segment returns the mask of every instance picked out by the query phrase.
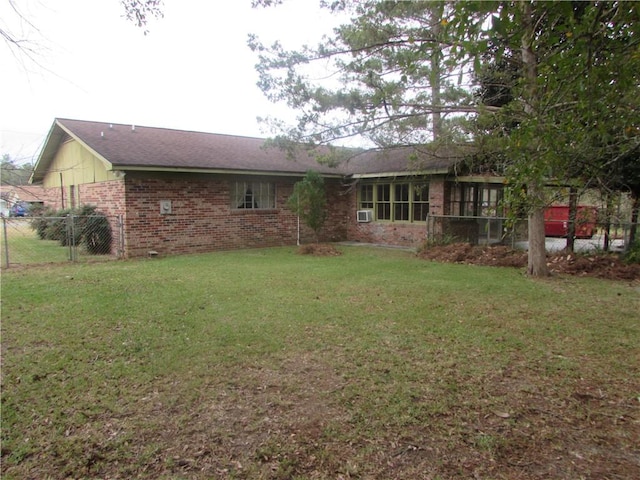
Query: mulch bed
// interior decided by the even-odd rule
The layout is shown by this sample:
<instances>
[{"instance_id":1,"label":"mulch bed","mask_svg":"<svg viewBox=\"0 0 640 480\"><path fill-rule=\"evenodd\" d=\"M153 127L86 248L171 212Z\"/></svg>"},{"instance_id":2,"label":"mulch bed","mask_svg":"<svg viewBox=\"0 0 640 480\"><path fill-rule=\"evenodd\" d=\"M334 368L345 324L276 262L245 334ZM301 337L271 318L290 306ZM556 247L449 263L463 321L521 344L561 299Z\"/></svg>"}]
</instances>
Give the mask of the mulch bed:
<instances>
[{"instance_id":1,"label":"mulch bed","mask_svg":"<svg viewBox=\"0 0 640 480\"><path fill-rule=\"evenodd\" d=\"M297 253L303 255L326 256L339 256L343 253L334 246L330 244L322 243L314 243L312 244L308 244L302 245L298 248Z\"/></svg>"},{"instance_id":2,"label":"mulch bed","mask_svg":"<svg viewBox=\"0 0 640 480\"><path fill-rule=\"evenodd\" d=\"M635 280L640 279L640 264L628 264L623 261L618 254L611 253L583 254L560 252L547 255L547 263L552 273L594 277L613 280ZM491 266L524 268L527 264L527 253L523 251L504 246L474 246L463 243L456 243L451 245L430 246L421 250L418 254L421 258L439 262L456 263Z\"/></svg>"}]
</instances>

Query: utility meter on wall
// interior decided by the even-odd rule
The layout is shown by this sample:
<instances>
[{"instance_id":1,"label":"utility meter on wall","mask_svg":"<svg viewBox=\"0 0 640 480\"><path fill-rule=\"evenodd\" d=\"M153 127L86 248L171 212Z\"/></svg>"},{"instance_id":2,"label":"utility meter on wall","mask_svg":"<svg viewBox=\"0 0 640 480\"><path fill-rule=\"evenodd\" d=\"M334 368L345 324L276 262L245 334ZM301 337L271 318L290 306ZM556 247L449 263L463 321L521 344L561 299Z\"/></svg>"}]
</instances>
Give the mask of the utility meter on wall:
<instances>
[{"instance_id":1,"label":"utility meter on wall","mask_svg":"<svg viewBox=\"0 0 640 480\"><path fill-rule=\"evenodd\" d=\"M170 200L161 200L160 203L160 213L163 214L170 214L172 209L172 205Z\"/></svg>"}]
</instances>

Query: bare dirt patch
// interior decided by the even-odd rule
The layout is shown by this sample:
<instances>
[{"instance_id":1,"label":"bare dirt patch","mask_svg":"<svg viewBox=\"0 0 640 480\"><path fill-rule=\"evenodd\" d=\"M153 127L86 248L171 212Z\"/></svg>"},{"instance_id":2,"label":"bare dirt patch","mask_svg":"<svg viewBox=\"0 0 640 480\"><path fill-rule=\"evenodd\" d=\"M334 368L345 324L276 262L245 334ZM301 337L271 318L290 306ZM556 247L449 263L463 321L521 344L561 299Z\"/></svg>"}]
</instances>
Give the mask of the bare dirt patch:
<instances>
[{"instance_id":1,"label":"bare dirt patch","mask_svg":"<svg viewBox=\"0 0 640 480\"><path fill-rule=\"evenodd\" d=\"M591 255L571 253L555 253L548 255L547 260L550 271L555 274L563 274L594 277L612 280L640 280L640 264L625 264L618 255L601 253ZM441 262L503 267L525 268L527 264L527 252L516 250L506 246L475 246L463 243L454 243L456 244L431 246L421 250L418 255L424 259Z\"/></svg>"}]
</instances>

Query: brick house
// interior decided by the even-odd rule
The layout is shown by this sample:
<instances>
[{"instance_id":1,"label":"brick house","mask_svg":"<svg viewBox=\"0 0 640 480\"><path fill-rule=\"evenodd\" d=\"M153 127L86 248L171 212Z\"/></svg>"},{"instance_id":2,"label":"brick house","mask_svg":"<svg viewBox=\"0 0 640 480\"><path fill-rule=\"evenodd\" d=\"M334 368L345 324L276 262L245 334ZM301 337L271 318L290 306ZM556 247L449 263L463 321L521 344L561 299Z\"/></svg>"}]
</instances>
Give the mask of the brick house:
<instances>
[{"instance_id":1,"label":"brick house","mask_svg":"<svg viewBox=\"0 0 640 480\"><path fill-rule=\"evenodd\" d=\"M387 152L354 153L351 158L334 167L318 163L315 156L301 151L292 158L278 148L265 148L264 139L56 118L50 130L35 167L31 182L42 186L50 198L57 199L55 207L61 209L89 203L111 218L118 218L123 226L123 252L126 257L145 256L151 250L163 254L194 253L225 249L288 245L311 241L313 236L285 206L295 184L312 168L325 177L329 215L321 234L321 241L355 241L415 246L425 240L428 215L444 215L464 204L464 199L478 200L472 181L464 189L459 179L454 180L452 169L459 157L400 148Z\"/></svg>"}]
</instances>

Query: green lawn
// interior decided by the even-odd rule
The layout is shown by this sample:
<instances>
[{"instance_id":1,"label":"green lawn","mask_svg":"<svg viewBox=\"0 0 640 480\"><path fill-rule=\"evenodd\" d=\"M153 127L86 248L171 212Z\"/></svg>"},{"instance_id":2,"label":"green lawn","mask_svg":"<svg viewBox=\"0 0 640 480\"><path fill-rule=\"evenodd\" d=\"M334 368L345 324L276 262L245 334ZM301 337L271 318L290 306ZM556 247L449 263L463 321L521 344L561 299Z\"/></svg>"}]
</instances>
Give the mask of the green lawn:
<instances>
[{"instance_id":1,"label":"green lawn","mask_svg":"<svg viewBox=\"0 0 640 480\"><path fill-rule=\"evenodd\" d=\"M4 270L2 277L2 479L38 478L265 479L631 478L640 465L640 285L567 277L539 281L525 277L520 270L430 263L402 251L345 246L341 257L298 256L292 247L94 264L72 264Z\"/></svg>"}]
</instances>

